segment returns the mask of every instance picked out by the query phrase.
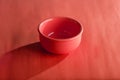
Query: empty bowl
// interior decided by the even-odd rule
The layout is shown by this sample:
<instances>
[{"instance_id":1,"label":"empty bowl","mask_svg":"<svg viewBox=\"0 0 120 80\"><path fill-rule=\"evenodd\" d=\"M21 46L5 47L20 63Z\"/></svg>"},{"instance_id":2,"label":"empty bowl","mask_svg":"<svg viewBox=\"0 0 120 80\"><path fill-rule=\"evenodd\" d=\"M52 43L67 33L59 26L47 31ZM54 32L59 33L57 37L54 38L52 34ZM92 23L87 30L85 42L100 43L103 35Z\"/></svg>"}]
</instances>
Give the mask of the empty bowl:
<instances>
[{"instance_id":1,"label":"empty bowl","mask_svg":"<svg viewBox=\"0 0 120 80\"><path fill-rule=\"evenodd\" d=\"M40 42L42 47L47 51L55 54L65 54L69 53L74 50L78 47L81 41L81 37L82 35L83 29L80 23L73 19L66 17L54 17L56 18L51 18L47 19L41 23L40 24L38 29L39 33Z\"/></svg>"}]
</instances>

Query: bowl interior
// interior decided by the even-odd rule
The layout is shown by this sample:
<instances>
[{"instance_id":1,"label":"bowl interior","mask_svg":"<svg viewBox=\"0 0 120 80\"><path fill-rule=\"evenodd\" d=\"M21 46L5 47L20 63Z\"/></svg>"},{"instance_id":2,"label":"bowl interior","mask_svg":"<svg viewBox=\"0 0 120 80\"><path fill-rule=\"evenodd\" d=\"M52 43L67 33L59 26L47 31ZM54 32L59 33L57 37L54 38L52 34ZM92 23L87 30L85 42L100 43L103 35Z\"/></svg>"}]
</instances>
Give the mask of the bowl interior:
<instances>
[{"instance_id":1,"label":"bowl interior","mask_svg":"<svg viewBox=\"0 0 120 80\"><path fill-rule=\"evenodd\" d=\"M72 19L66 18L52 18L54 19L49 19L43 22L41 26L40 27L40 32L46 36L57 39L64 39L71 38L75 36L81 32L81 25L76 21Z\"/></svg>"}]
</instances>

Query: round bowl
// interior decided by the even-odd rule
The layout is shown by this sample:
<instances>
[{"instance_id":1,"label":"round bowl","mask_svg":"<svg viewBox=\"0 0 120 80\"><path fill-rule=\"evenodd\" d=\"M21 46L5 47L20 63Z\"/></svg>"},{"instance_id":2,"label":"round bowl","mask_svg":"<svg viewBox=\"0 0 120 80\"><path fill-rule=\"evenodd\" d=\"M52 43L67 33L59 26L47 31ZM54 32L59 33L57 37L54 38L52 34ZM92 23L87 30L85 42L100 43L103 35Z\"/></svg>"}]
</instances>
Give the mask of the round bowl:
<instances>
[{"instance_id":1,"label":"round bowl","mask_svg":"<svg viewBox=\"0 0 120 80\"><path fill-rule=\"evenodd\" d=\"M40 41L41 45L46 51L56 54L65 54L70 52L76 49L79 45L81 41L81 37L82 35L83 29L80 23L73 19L66 17L54 17L56 18L51 18L44 21L40 24L38 29L39 33Z\"/></svg>"}]
</instances>

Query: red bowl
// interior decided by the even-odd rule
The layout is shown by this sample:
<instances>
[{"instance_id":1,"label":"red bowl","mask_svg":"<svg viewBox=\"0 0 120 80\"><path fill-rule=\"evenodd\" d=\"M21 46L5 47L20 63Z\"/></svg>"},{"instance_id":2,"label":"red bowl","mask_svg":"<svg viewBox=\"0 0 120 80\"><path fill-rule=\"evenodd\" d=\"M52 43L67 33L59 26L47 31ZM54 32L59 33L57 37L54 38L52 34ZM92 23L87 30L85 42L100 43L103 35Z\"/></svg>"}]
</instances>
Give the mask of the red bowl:
<instances>
[{"instance_id":1,"label":"red bowl","mask_svg":"<svg viewBox=\"0 0 120 80\"><path fill-rule=\"evenodd\" d=\"M46 50L49 52L57 54L65 54L70 52L76 49L79 45L81 41L81 38L83 30L82 25L81 27L80 23L73 19L65 17L54 17L56 18L51 18L44 21L39 25L39 30L38 28L40 38L41 46Z\"/></svg>"}]
</instances>

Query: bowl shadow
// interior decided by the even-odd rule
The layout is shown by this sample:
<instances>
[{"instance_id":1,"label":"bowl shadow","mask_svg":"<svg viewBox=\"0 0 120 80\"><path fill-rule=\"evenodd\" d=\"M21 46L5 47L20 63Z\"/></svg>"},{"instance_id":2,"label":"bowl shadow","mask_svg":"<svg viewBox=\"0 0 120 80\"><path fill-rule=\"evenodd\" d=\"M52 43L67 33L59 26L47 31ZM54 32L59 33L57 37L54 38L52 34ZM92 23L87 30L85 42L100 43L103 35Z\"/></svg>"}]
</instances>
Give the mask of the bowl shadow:
<instances>
[{"instance_id":1,"label":"bowl shadow","mask_svg":"<svg viewBox=\"0 0 120 80\"><path fill-rule=\"evenodd\" d=\"M44 71L54 66L63 60L67 57L67 54L63 55L59 55L51 54L43 49L40 44L40 42L35 42L37 43L30 44L16 49L7 53L0 58L0 79L5 79L5 80L9 79L14 80L22 80L27 79L38 74L39 74Z\"/></svg>"}]
</instances>

